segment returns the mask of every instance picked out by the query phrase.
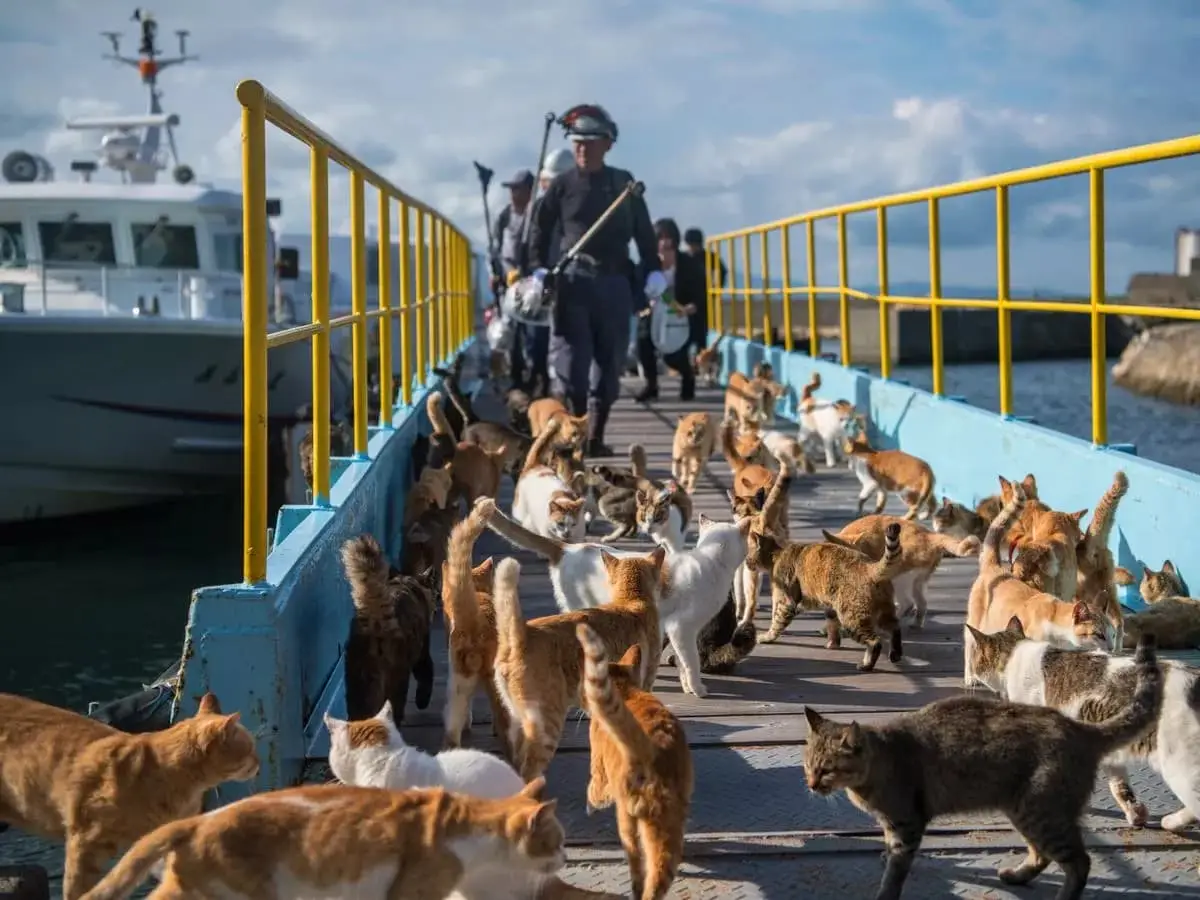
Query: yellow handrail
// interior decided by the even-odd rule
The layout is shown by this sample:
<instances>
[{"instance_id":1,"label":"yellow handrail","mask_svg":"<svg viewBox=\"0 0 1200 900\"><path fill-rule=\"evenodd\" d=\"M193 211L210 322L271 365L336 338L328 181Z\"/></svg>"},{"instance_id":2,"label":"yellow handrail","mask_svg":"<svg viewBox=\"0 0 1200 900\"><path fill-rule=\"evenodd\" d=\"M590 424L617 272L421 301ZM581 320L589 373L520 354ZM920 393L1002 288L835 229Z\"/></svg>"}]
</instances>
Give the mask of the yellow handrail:
<instances>
[{"instance_id":1,"label":"yellow handrail","mask_svg":"<svg viewBox=\"0 0 1200 900\"><path fill-rule=\"evenodd\" d=\"M736 333L733 323L726 320L724 303L744 299L746 338L752 338L752 297L764 299L764 337L769 344L769 299L776 294L782 296L787 348L791 349L792 296L807 292L810 355L821 355L817 302L828 295L838 298L841 364L852 366L849 300L868 300L879 304L880 372L885 379L891 375L888 306L913 305L929 307L933 394L944 394L943 308L995 309L998 317L999 407L1005 417L1013 413L1011 312L1024 311L1083 314L1090 316L1091 352L1092 440L1095 445L1107 444L1106 315L1146 316L1200 322L1200 309L1106 303L1104 176L1106 170L1200 154L1200 134L913 191L830 207L710 237L706 247L711 259L728 258L730 286L719 285L719 269L709 279L710 321L719 333ZM1079 174L1089 175L1089 222L1090 288L1088 301L1011 300L1009 188ZM942 297L940 200L986 191L995 194L997 287L995 299ZM889 294L887 209L924 202L928 219L929 295L923 298ZM879 292L866 292L849 287L849 250L846 224L848 216L868 212L876 213ZM818 285L814 222L833 218L837 226L838 280L835 288ZM792 287L789 230L800 223L806 227L807 286ZM771 232L781 231L783 288L768 286L767 240ZM763 246L759 287L752 287L749 266L749 243L756 234ZM744 270L740 287L736 286L736 247L740 243Z\"/></svg>"},{"instance_id":2,"label":"yellow handrail","mask_svg":"<svg viewBox=\"0 0 1200 900\"><path fill-rule=\"evenodd\" d=\"M243 582L262 583L266 578L267 541L268 349L312 339L313 505L330 505L330 332L346 325L352 329L353 415L354 454L366 459L368 440L368 321L378 319L380 404L379 425L390 428L395 394L392 353L392 319L399 317L399 352L400 402L411 405L414 381L423 385L429 374L427 367L443 362L474 332L470 243L466 235L437 210L398 188L252 79L238 84L236 94L242 109L244 400ZM266 182L266 125L270 123L310 148L311 197L312 322L268 333L268 235ZM350 173L351 314L329 318L329 164L332 160ZM368 309L366 208L365 187L378 191L378 309ZM399 266L393 273L392 204L398 204ZM410 215L416 215L415 242L410 248ZM429 330L423 329L424 310L429 309ZM393 303L398 284L399 304Z\"/></svg>"}]
</instances>

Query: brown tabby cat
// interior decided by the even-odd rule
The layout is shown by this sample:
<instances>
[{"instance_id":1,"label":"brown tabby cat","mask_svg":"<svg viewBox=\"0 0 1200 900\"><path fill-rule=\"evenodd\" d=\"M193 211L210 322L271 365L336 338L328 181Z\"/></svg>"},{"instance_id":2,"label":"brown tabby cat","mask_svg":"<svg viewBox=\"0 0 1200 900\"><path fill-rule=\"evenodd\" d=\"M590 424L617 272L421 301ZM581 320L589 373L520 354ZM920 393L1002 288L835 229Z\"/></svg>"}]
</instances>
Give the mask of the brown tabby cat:
<instances>
[{"instance_id":1,"label":"brown tabby cat","mask_svg":"<svg viewBox=\"0 0 1200 900\"><path fill-rule=\"evenodd\" d=\"M613 655L637 644L641 649L641 670L638 684L647 689L653 684L661 651L657 604L662 591L665 550L659 547L647 556L617 558L604 551L602 555L613 595L608 605L523 621L518 594L519 564L509 557L498 566L495 602L498 632L495 683L512 718L509 743L517 749L517 768L527 781L543 773L557 749L570 707L580 703L583 659L574 630L578 624L590 624Z\"/></svg>"},{"instance_id":2,"label":"brown tabby cat","mask_svg":"<svg viewBox=\"0 0 1200 900\"><path fill-rule=\"evenodd\" d=\"M618 830L630 868L633 896L642 900L660 900L667 895L682 860L686 825L694 783L693 766L686 733L680 722L653 693L641 689L637 678L641 670L641 646L632 645L617 665L610 665L606 644L587 624L578 624L576 633L584 659L584 705L589 714L591 768L587 794L588 811L602 809L615 804Z\"/></svg>"},{"instance_id":3,"label":"brown tabby cat","mask_svg":"<svg viewBox=\"0 0 1200 900\"><path fill-rule=\"evenodd\" d=\"M1162 704L1163 682L1151 638L1139 645L1136 656L1137 681L1131 704L1100 723L1089 724L1072 720L1053 709L966 695L938 701L879 726L832 722L806 706L809 734L804 767L809 789L823 797L844 789L854 805L876 817L884 833L886 863L876 900L898 900L929 823L937 816L994 811L1004 813L1028 844L1028 856L1018 867L1001 869L997 874L1004 884L1027 885L1053 861L1063 867L1065 877L1056 900L1079 900L1086 886L1090 864L1079 821L1092 792L1102 758L1138 737L1156 721Z\"/></svg>"},{"instance_id":4,"label":"brown tabby cat","mask_svg":"<svg viewBox=\"0 0 1200 900\"><path fill-rule=\"evenodd\" d=\"M680 417L674 434L672 454L672 476L689 495L694 491L697 478L715 449L717 437L716 427L711 415L707 413L694 413Z\"/></svg>"},{"instance_id":5,"label":"brown tabby cat","mask_svg":"<svg viewBox=\"0 0 1200 900\"><path fill-rule=\"evenodd\" d=\"M437 391L431 391L426 400L426 412L432 427L426 465L435 469L441 469L454 458L457 441L456 435L446 417L443 406L443 395Z\"/></svg>"},{"instance_id":6,"label":"brown tabby cat","mask_svg":"<svg viewBox=\"0 0 1200 900\"><path fill-rule=\"evenodd\" d=\"M706 386L711 387L716 386L721 363L720 345L724 338L722 333L712 345L700 349L696 354L694 364L697 379L702 379Z\"/></svg>"},{"instance_id":7,"label":"brown tabby cat","mask_svg":"<svg viewBox=\"0 0 1200 900\"><path fill-rule=\"evenodd\" d=\"M244 799L208 814L179 820L142 837L90 894L87 900L124 900L163 862L163 880L149 895L154 900L240 896L284 900L314 897L357 897L372 900L439 900L453 893L458 883L480 869L552 874L564 865L564 831L555 814L556 800L543 801L544 780L538 779L514 796L500 800L482 799L434 788L398 791L337 785L308 786L274 791Z\"/></svg>"},{"instance_id":8,"label":"brown tabby cat","mask_svg":"<svg viewBox=\"0 0 1200 900\"><path fill-rule=\"evenodd\" d=\"M754 523L748 537L748 564L770 574L772 594L772 623L769 631L759 639L761 643L775 642L795 618L798 608L825 609L827 649L839 649L841 640L839 625L866 648L858 667L860 671L873 671L882 649L881 632L890 635L889 660L897 663L903 656L900 626L897 618L891 579L898 570L902 559L899 525L894 523L886 528L885 552L878 562L858 551L839 544L823 543L781 543L774 534L763 530L760 523Z\"/></svg>"},{"instance_id":9,"label":"brown tabby cat","mask_svg":"<svg viewBox=\"0 0 1200 900\"><path fill-rule=\"evenodd\" d=\"M558 440L576 447L580 447L587 438L588 420L587 414L580 416L571 416L564 404L556 398L549 397L533 401L528 407L528 418L532 435L536 440L549 421L559 421Z\"/></svg>"},{"instance_id":10,"label":"brown tabby cat","mask_svg":"<svg viewBox=\"0 0 1200 900\"><path fill-rule=\"evenodd\" d=\"M167 730L142 734L126 734L90 718L10 694L0 694L0 821L46 839L66 842L63 885L63 900L76 900L98 883L108 860L163 823L199 813L205 792L227 781L245 781L258 774L259 764L253 736L239 723L239 714L222 715L215 695L205 694L195 717L178 722Z\"/></svg>"},{"instance_id":11,"label":"brown tabby cat","mask_svg":"<svg viewBox=\"0 0 1200 900\"><path fill-rule=\"evenodd\" d=\"M472 700L477 690L482 688L487 696L492 713L493 728L505 757L512 760L512 749L509 743L509 717L494 684L494 668L497 649L496 613L493 602L495 571L491 557L472 569L471 563L475 544L487 525L487 515L474 508L465 520L457 524L451 532L446 560L442 570L442 598L448 636L449 677L444 715L444 748L459 748L465 730L469 730L472 723Z\"/></svg>"},{"instance_id":12,"label":"brown tabby cat","mask_svg":"<svg viewBox=\"0 0 1200 900\"><path fill-rule=\"evenodd\" d=\"M417 522L431 510L447 508L453 483L452 469L454 465L450 464L442 468L434 468L427 466L422 469L419 479L409 490L405 500L404 525L406 529Z\"/></svg>"},{"instance_id":13,"label":"brown tabby cat","mask_svg":"<svg viewBox=\"0 0 1200 900\"><path fill-rule=\"evenodd\" d=\"M1129 488L1127 477L1122 470L1114 475L1113 483L1098 503L1082 539L1076 546L1076 557L1078 582L1075 598L1085 603L1110 625L1113 635L1109 643L1118 653L1123 644L1123 616L1116 589L1117 585L1133 583L1132 573L1116 567L1111 551L1108 546L1118 504Z\"/></svg>"},{"instance_id":14,"label":"brown tabby cat","mask_svg":"<svg viewBox=\"0 0 1200 900\"><path fill-rule=\"evenodd\" d=\"M1177 597L1184 594L1184 584L1171 560L1165 559L1159 571L1143 566L1143 578L1139 590L1142 599L1148 604L1154 604L1165 598Z\"/></svg>"},{"instance_id":15,"label":"brown tabby cat","mask_svg":"<svg viewBox=\"0 0 1200 900\"><path fill-rule=\"evenodd\" d=\"M1126 648L1135 644L1143 632L1154 634L1164 649L1193 649L1200 646L1200 600L1185 595L1183 583L1169 558L1158 571L1145 567L1140 589L1141 598L1148 604L1147 608L1124 618L1124 644Z\"/></svg>"},{"instance_id":16,"label":"brown tabby cat","mask_svg":"<svg viewBox=\"0 0 1200 900\"><path fill-rule=\"evenodd\" d=\"M354 612L345 649L345 692L348 715L352 719L370 718L390 699L398 725L402 722L407 701L410 674L417 680L415 705L422 710L428 707L432 695L435 673L430 648L430 631L434 609L436 573L432 568L416 576L403 574L390 565L380 546L373 536L365 534L346 541L341 548L341 559L350 586Z\"/></svg>"},{"instance_id":17,"label":"brown tabby cat","mask_svg":"<svg viewBox=\"0 0 1200 900\"><path fill-rule=\"evenodd\" d=\"M884 515L869 515L850 523L836 535L822 531L826 541L855 549L873 560L881 560L886 553L886 530L893 524L900 526L901 558L892 577L900 618L915 610L914 628L922 628L926 617L927 601L924 591L925 586L947 555L957 557L978 556L981 545L979 539L973 536L957 539L930 531L914 522L897 517Z\"/></svg>"},{"instance_id":18,"label":"brown tabby cat","mask_svg":"<svg viewBox=\"0 0 1200 900\"><path fill-rule=\"evenodd\" d=\"M845 442L844 451L850 460L851 467L864 487L858 499L857 514L861 514L867 498L873 489L876 494L876 514L882 513L889 493L899 493L909 508L904 517L908 519L919 518L923 519L935 512L937 507L934 497L935 478L931 467L926 461L898 449L876 450L868 441L865 421L859 416L860 430Z\"/></svg>"}]
</instances>

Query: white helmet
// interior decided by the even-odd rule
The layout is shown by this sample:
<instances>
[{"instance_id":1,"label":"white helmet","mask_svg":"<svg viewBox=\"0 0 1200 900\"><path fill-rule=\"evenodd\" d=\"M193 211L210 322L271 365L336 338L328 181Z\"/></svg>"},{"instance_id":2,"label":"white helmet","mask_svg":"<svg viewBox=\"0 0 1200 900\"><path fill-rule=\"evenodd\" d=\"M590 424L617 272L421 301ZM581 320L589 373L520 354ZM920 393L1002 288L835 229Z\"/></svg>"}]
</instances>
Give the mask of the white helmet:
<instances>
[{"instance_id":1,"label":"white helmet","mask_svg":"<svg viewBox=\"0 0 1200 900\"><path fill-rule=\"evenodd\" d=\"M567 148L559 148L547 154L543 162L539 177L551 179L564 172L569 170L575 165L573 153Z\"/></svg>"}]
</instances>

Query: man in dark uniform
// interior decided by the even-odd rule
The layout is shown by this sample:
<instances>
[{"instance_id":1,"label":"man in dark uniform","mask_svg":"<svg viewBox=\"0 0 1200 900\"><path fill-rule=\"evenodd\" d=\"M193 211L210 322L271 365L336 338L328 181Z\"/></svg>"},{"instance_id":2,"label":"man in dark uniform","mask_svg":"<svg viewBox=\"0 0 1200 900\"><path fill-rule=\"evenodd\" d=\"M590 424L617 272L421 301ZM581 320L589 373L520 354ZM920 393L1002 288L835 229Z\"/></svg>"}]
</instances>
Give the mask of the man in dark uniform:
<instances>
[{"instance_id":1,"label":"man in dark uniform","mask_svg":"<svg viewBox=\"0 0 1200 900\"><path fill-rule=\"evenodd\" d=\"M586 410L589 420L588 456L612 456L612 450L603 442L610 407L618 396L620 373L629 343L631 319L635 311L633 268L628 249L631 238L636 243L646 280L635 288L657 298L667 287L657 256L657 244L649 212L642 197L628 199L565 271L558 285L549 349L556 392L577 416ZM605 156L617 138L618 130L611 118L598 104L573 107L561 120L573 145L575 167L557 176L535 208L530 239L530 266L535 276L544 276L556 228L561 228L561 245L564 252L575 244L634 178L629 172L605 165Z\"/></svg>"}]
</instances>

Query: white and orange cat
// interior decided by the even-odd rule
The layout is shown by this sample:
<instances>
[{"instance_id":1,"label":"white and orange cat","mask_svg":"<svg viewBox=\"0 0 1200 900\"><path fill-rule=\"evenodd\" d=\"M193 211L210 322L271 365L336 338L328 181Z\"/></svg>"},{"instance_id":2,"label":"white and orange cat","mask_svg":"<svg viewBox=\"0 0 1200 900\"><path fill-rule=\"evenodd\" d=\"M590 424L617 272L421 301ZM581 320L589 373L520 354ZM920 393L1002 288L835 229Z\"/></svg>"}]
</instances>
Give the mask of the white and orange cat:
<instances>
[{"instance_id":1,"label":"white and orange cat","mask_svg":"<svg viewBox=\"0 0 1200 900\"><path fill-rule=\"evenodd\" d=\"M569 542L584 541L586 534L586 500L577 493L573 485L566 482L557 468L543 463L542 459L559 433L561 418L550 418L543 427L527 455L524 467L515 487L512 510L513 516L520 524L539 535Z\"/></svg>"},{"instance_id":2,"label":"white and orange cat","mask_svg":"<svg viewBox=\"0 0 1200 900\"><path fill-rule=\"evenodd\" d=\"M165 731L130 735L90 718L11 694L0 694L0 821L46 839L66 842L63 884L63 900L77 900L98 882L108 861L148 833L170 821L199 813L205 792L227 781L243 781L254 777L260 769L253 736L240 724L238 713L222 715L215 695L205 694L196 716L179 722Z\"/></svg>"},{"instance_id":3,"label":"white and orange cat","mask_svg":"<svg viewBox=\"0 0 1200 900\"><path fill-rule=\"evenodd\" d=\"M859 417L859 433L845 442L844 449L850 461L850 467L862 485L858 500L857 513L861 515L865 502L874 493L876 497L875 515L883 512L889 493L899 493L909 509L904 515L905 519L925 519L935 512L938 506L934 496L935 478L931 467L926 461L898 449L879 450L872 447L867 438L865 421Z\"/></svg>"},{"instance_id":4,"label":"white and orange cat","mask_svg":"<svg viewBox=\"0 0 1200 900\"><path fill-rule=\"evenodd\" d=\"M336 785L306 786L258 794L205 814L173 821L142 837L89 894L86 900L124 900L162 864L162 881L149 895L152 900L305 900L352 897L361 900L439 900L453 896L457 887L483 872L540 875L554 873L564 865L564 832L555 812L556 800L543 800L544 780L537 778L512 797L486 800L437 788L403 791Z\"/></svg>"}]
</instances>

